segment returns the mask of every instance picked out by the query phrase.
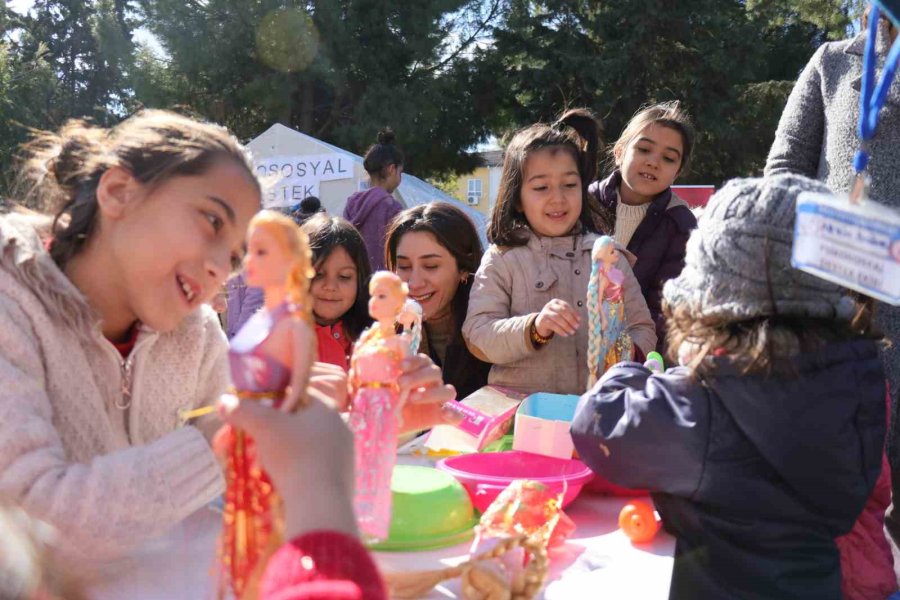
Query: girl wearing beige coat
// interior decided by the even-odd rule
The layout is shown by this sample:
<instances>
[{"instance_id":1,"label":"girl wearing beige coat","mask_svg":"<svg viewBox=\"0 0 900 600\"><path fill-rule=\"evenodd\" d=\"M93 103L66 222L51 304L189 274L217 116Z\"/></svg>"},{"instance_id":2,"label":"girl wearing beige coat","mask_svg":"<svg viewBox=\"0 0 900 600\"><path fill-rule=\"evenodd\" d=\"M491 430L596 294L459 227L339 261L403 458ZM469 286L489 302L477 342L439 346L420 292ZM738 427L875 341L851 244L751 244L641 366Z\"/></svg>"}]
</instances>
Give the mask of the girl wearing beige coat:
<instances>
[{"instance_id":1,"label":"girl wearing beige coat","mask_svg":"<svg viewBox=\"0 0 900 600\"><path fill-rule=\"evenodd\" d=\"M475 277L468 313L463 332L470 349L479 358L494 363L489 375L489 383L531 392L538 391L567 394L584 393L588 375L587 366L588 322L585 297L591 269L591 248L598 235L590 234L550 238L532 235L525 246L502 249L492 245L488 250ZM616 266L626 275L623 287L628 332L636 346L645 354L656 347L655 327L629 262L634 256L619 247L620 258ZM528 332L541 310L552 299L562 299L577 310L581 323L572 337L555 336L543 346L535 347Z\"/></svg>"},{"instance_id":2,"label":"girl wearing beige coat","mask_svg":"<svg viewBox=\"0 0 900 600\"><path fill-rule=\"evenodd\" d=\"M473 284L463 335L470 350L478 358L493 363L488 383L524 391L581 394L587 386L587 328L586 293L591 270L591 248L597 236L588 208L585 186L595 178L600 124L584 109L572 109L552 125L536 124L517 133L506 150L500 188L487 234L492 244L484 255ZM634 258L621 248L617 267L623 272L626 328L634 343L636 358L653 350L657 342L655 327L627 257Z\"/></svg>"}]
</instances>

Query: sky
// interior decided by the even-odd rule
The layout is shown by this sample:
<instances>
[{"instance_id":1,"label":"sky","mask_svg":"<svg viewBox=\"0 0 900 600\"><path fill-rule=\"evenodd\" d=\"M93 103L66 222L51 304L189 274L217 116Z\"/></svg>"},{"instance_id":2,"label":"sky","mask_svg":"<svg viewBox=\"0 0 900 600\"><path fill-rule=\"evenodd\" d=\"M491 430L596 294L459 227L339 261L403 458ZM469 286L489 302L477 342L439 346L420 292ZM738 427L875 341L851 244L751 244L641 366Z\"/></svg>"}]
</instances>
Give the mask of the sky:
<instances>
[{"instance_id":1,"label":"sky","mask_svg":"<svg viewBox=\"0 0 900 600\"><path fill-rule=\"evenodd\" d=\"M134 31L133 37L134 41L148 46L158 54L163 56L164 52L157 39L150 32L143 28L140 28ZM8 0L7 6L13 10L20 13L24 13L33 6L34 0Z\"/></svg>"}]
</instances>

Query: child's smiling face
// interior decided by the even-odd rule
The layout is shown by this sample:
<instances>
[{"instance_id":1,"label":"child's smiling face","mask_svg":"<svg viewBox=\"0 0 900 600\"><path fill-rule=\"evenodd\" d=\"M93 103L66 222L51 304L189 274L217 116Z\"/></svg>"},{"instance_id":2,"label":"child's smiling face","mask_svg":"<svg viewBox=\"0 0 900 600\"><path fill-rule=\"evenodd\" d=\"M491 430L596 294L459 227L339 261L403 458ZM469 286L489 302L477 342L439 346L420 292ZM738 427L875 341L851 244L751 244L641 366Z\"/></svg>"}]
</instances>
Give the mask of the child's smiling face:
<instances>
[{"instance_id":1,"label":"child's smiling face","mask_svg":"<svg viewBox=\"0 0 900 600\"><path fill-rule=\"evenodd\" d=\"M313 311L316 321L321 325L330 325L340 320L351 308L356 301L358 290L358 272L355 264L346 249L338 244L316 268L316 273L311 283L310 291L314 302Z\"/></svg>"},{"instance_id":2,"label":"child's smiling face","mask_svg":"<svg viewBox=\"0 0 900 600\"><path fill-rule=\"evenodd\" d=\"M617 166L621 169L622 183L620 187L621 199L627 204L643 204L649 202L673 184L681 169L684 142L681 133L669 127L656 123L650 123L630 141L616 158Z\"/></svg>"},{"instance_id":3,"label":"child's smiling face","mask_svg":"<svg viewBox=\"0 0 900 600\"><path fill-rule=\"evenodd\" d=\"M583 203L581 179L577 164L571 153L561 148L548 148L529 153L525 161L520 198L521 209L532 230L539 235L549 237L556 237L568 235L580 218Z\"/></svg>"},{"instance_id":4,"label":"child's smiling face","mask_svg":"<svg viewBox=\"0 0 900 600\"><path fill-rule=\"evenodd\" d=\"M101 215L98 234L90 243L103 248L103 269L91 275L102 280L100 287L108 297L102 301L101 314L104 319L104 332L130 326L136 319L156 331L165 332L176 328L188 314L213 298L241 258L246 228L260 204L258 189L245 168L233 162L224 160L214 164L202 175L176 176L152 186L140 184L125 169L115 168L103 175L109 179L98 187L98 202Z\"/></svg>"}]
</instances>

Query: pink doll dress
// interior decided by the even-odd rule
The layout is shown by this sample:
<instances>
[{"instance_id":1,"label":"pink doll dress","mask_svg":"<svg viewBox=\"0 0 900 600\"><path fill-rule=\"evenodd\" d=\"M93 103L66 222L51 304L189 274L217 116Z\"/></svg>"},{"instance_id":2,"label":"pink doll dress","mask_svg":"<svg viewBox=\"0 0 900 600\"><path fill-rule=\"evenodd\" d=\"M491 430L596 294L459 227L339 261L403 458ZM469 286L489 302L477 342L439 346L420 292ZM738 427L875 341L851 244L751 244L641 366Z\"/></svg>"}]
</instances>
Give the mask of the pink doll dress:
<instances>
[{"instance_id":1,"label":"pink doll dress","mask_svg":"<svg viewBox=\"0 0 900 600\"><path fill-rule=\"evenodd\" d=\"M397 380L401 373L400 366L403 356L396 350L390 347L375 329L376 325L361 337L355 348L352 371L357 390L353 399L349 424L355 438L356 476L355 510L360 529L369 541L387 539L391 515L391 477L396 458L396 447L398 431L398 419L397 414L399 395Z\"/></svg>"}]
</instances>

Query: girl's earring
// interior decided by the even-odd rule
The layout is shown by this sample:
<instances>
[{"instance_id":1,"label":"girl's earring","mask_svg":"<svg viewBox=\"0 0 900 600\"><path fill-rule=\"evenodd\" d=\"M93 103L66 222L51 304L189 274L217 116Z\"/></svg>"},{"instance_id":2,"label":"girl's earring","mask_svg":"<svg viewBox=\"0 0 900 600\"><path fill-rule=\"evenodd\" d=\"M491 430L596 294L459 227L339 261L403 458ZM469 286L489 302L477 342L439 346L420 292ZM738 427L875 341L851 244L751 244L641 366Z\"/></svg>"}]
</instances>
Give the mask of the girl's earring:
<instances>
[{"instance_id":1,"label":"girl's earring","mask_svg":"<svg viewBox=\"0 0 900 600\"><path fill-rule=\"evenodd\" d=\"M461 284L465 285L468 281L470 273L465 273L461 278Z\"/></svg>"}]
</instances>

